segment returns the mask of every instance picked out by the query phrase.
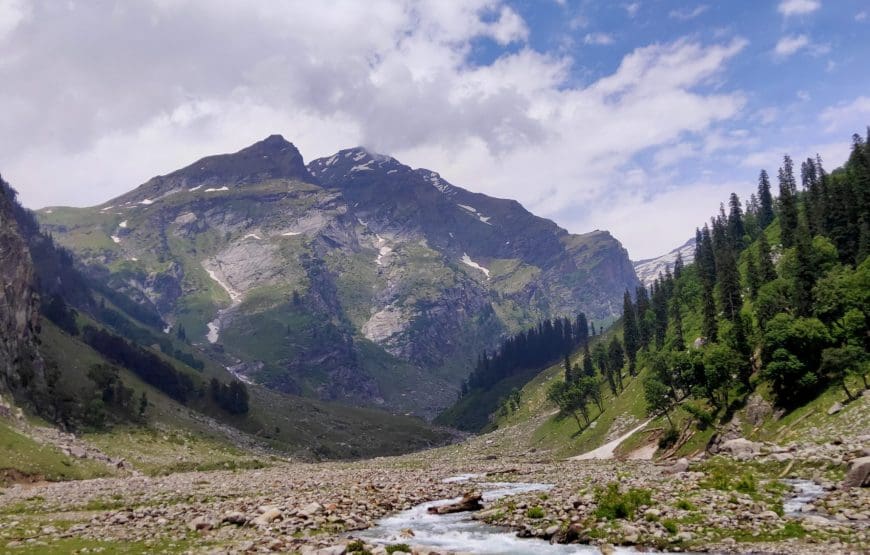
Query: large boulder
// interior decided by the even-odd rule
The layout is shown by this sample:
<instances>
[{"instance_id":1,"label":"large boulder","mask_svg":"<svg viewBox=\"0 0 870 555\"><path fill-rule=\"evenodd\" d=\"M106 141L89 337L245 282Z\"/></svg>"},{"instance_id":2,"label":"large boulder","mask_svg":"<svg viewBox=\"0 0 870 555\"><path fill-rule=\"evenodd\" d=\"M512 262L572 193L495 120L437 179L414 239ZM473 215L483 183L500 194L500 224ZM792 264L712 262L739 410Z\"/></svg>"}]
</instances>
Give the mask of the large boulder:
<instances>
[{"instance_id":1,"label":"large boulder","mask_svg":"<svg viewBox=\"0 0 870 555\"><path fill-rule=\"evenodd\" d=\"M870 486L870 456L867 456L854 459L850 462L849 470L841 484L843 488L864 487Z\"/></svg>"},{"instance_id":2,"label":"large boulder","mask_svg":"<svg viewBox=\"0 0 870 555\"><path fill-rule=\"evenodd\" d=\"M432 507L429 507L428 512L435 514L446 514L469 511L476 511L482 508L481 500L483 495L479 492L468 492L459 501L450 504Z\"/></svg>"},{"instance_id":3,"label":"large boulder","mask_svg":"<svg viewBox=\"0 0 870 555\"><path fill-rule=\"evenodd\" d=\"M761 453L762 444L758 442L754 442L743 438L737 438L724 441L720 447L720 452L729 454L738 459L751 459Z\"/></svg>"}]
</instances>

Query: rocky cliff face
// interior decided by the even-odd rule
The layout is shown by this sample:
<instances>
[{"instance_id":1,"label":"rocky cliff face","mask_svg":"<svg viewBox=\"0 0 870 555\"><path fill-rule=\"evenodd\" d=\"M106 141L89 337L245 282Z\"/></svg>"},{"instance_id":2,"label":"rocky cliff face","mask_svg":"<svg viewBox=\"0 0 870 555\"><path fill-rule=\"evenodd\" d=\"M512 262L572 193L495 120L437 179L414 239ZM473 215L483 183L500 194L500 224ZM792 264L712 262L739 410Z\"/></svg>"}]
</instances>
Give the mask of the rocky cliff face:
<instances>
[{"instance_id":1,"label":"rocky cliff face","mask_svg":"<svg viewBox=\"0 0 870 555\"><path fill-rule=\"evenodd\" d=\"M34 391L45 389L44 368L38 351L36 334L39 320L39 297L36 291L34 269L27 244L21 235L15 212L21 208L15 204L15 192L0 178L0 280L4 286L0 298L0 388L16 392L23 389Z\"/></svg>"},{"instance_id":2,"label":"rocky cliff face","mask_svg":"<svg viewBox=\"0 0 870 555\"><path fill-rule=\"evenodd\" d=\"M224 355L243 377L283 390L354 403L375 404L431 416L453 399L457 387L482 348L493 347L503 333L517 331L545 317L586 311L596 321L617 315L623 290L638 283L624 249L605 231L573 236L550 221L532 215L516 202L475 194L446 182L434 171L410 168L391 158L352 148L304 165L295 146L276 135L234 154L210 157L148 183L99 207L87 209L51 208L39 212L43 224L113 286L157 308L166 321Z\"/></svg>"}]
</instances>

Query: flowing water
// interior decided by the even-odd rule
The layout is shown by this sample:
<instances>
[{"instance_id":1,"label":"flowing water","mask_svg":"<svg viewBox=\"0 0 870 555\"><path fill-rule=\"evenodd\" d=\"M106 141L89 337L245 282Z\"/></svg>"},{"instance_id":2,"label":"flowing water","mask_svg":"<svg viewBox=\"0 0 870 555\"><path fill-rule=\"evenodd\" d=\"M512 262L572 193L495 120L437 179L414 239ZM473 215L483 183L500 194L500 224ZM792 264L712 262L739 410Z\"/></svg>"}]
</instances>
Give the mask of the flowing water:
<instances>
[{"instance_id":1,"label":"flowing water","mask_svg":"<svg viewBox=\"0 0 870 555\"><path fill-rule=\"evenodd\" d=\"M377 526L356 535L373 543L387 544L406 543L454 551L461 551L491 555L527 554L532 555L569 554L600 554L599 550L593 546L573 544L569 545L553 544L539 539L519 538L509 529L487 525L471 518L472 513L467 512L444 515L429 514L427 508L454 503L460 498L425 503L381 520ZM483 493L483 502L488 503L505 496L538 491L545 491L551 488L550 484L530 483L482 482L476 485ZM446 479L445 482L456 482L468 480L479 476L473 475L464 475ZM633 550L616 548L615 553L637 553ZM413 531L413 537L404 536L402 532L409 529Z\"/></svg>"},{"instance_id":2,"label":"flowing water","mask_svg":"<svg viewBox=\"0 0 870 555\"><path fill-rule=\"evenodd\" d=\"M786 515L797 516L805 514L802 510L804 506L821 496L826 491L822 486L810 480L794 479L782 480L793 489L794 495L790 497L783 502L783 510Z\"/></svg>"}]
</instances>

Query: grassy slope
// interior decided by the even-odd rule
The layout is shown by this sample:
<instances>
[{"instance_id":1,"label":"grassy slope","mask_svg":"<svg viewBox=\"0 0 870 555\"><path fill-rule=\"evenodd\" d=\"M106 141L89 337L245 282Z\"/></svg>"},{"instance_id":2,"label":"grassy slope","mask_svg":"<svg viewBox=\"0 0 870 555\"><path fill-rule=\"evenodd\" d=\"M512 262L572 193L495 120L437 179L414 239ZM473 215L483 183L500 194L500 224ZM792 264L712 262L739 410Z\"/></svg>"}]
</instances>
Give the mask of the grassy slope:
<instances>
[{"instance_id":1,"label":"grassy slope","mask_svg":"<svg viewBox=\"0 0 870 555\"><path fill-rule=\"evenodd\" d=\"M0 420L0 486L7 478L14 480L25 478L36 480L42 479L53 481L90 478L111 475L108 467L95 461L76 459L65 455L54 446L37 442L4 423Z\"/></svg>"},{"instance_id":2,"label":"grassy slope","mask_svg":"<svg viewBox=\"0 0 870 555\"><path fill-rule=\"evenodd\" d=\"M111 431L89 434L88 439L111 455L124 457L148 472L157 473L176 469L248 466L258 464L259 459L234 447L227 434L246 443L258 443L277 452L308 458L354 458L404 452L442 443L449 437L417 419L395 416L376 410L350 407L279 394L257 386L250 387L251 409L247 416L232 416L222 412L206 400L192 400L189 406L180 405L123 368L120 374L126 386L138 393L145 391L149 398L148 426L118 426ZM45 322L42 335L44 356L62 369L60 387L74 395L89 395L91 391L87 371L93 364L104 362L100 355L86 345L62 332L49 322ZM204 356L206 367L202 374L168 358L176 367L204 380L214 376L224 381L231 379L227 371ZM233 427L245 433L235 432L203 417L203 413L213 416L217 422Z\"/></svg>"}]
</instances>

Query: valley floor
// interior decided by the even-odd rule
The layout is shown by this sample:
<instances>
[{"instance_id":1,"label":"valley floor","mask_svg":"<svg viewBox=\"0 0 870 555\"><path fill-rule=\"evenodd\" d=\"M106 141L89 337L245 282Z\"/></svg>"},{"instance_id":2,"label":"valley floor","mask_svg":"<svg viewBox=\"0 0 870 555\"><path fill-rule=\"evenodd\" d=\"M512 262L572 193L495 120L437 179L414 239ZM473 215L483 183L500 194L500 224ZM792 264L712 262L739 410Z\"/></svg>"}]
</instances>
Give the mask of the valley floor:
<instances>
[{"instance_id":1,"label":"valley floor","mask_svg":"<svg viewBox=\"0 0 870 555\"><path fill-rule=\"evenodd\" d=\"M462 443L411 455L347 463L304 464L271 459L264 468L169 473L151 477L132 471L126 475L75 481L13 485L0 492L0 553L131 553L305 551L330 548L322 553L343 553L354 533L373 526L379 519L427 501L455 497L491 482L532 482L553 484L547 492L530 492L503 498L487 505L475 518L517 530L521 535L557 542L577 542L597 546L606 553L611 545L635 545L653 549L730 552L801 553L862 552L870 542L870 492L868 488L838 489L848 461L863 454L867 436L841 438L824 444L757 445L759 451L692 460L687 468L635 460L565 460L543 450L515 451L529 431L516 426L470 439ZM797 514L785 514L792 491L783 479L811 479L825 491ZM415 543L412 529L400 541L411 547ZM443 481L464 474L467 481ZM607 484L618 484L617 489L607 493Z\"/></svg>"}]
</instances>

